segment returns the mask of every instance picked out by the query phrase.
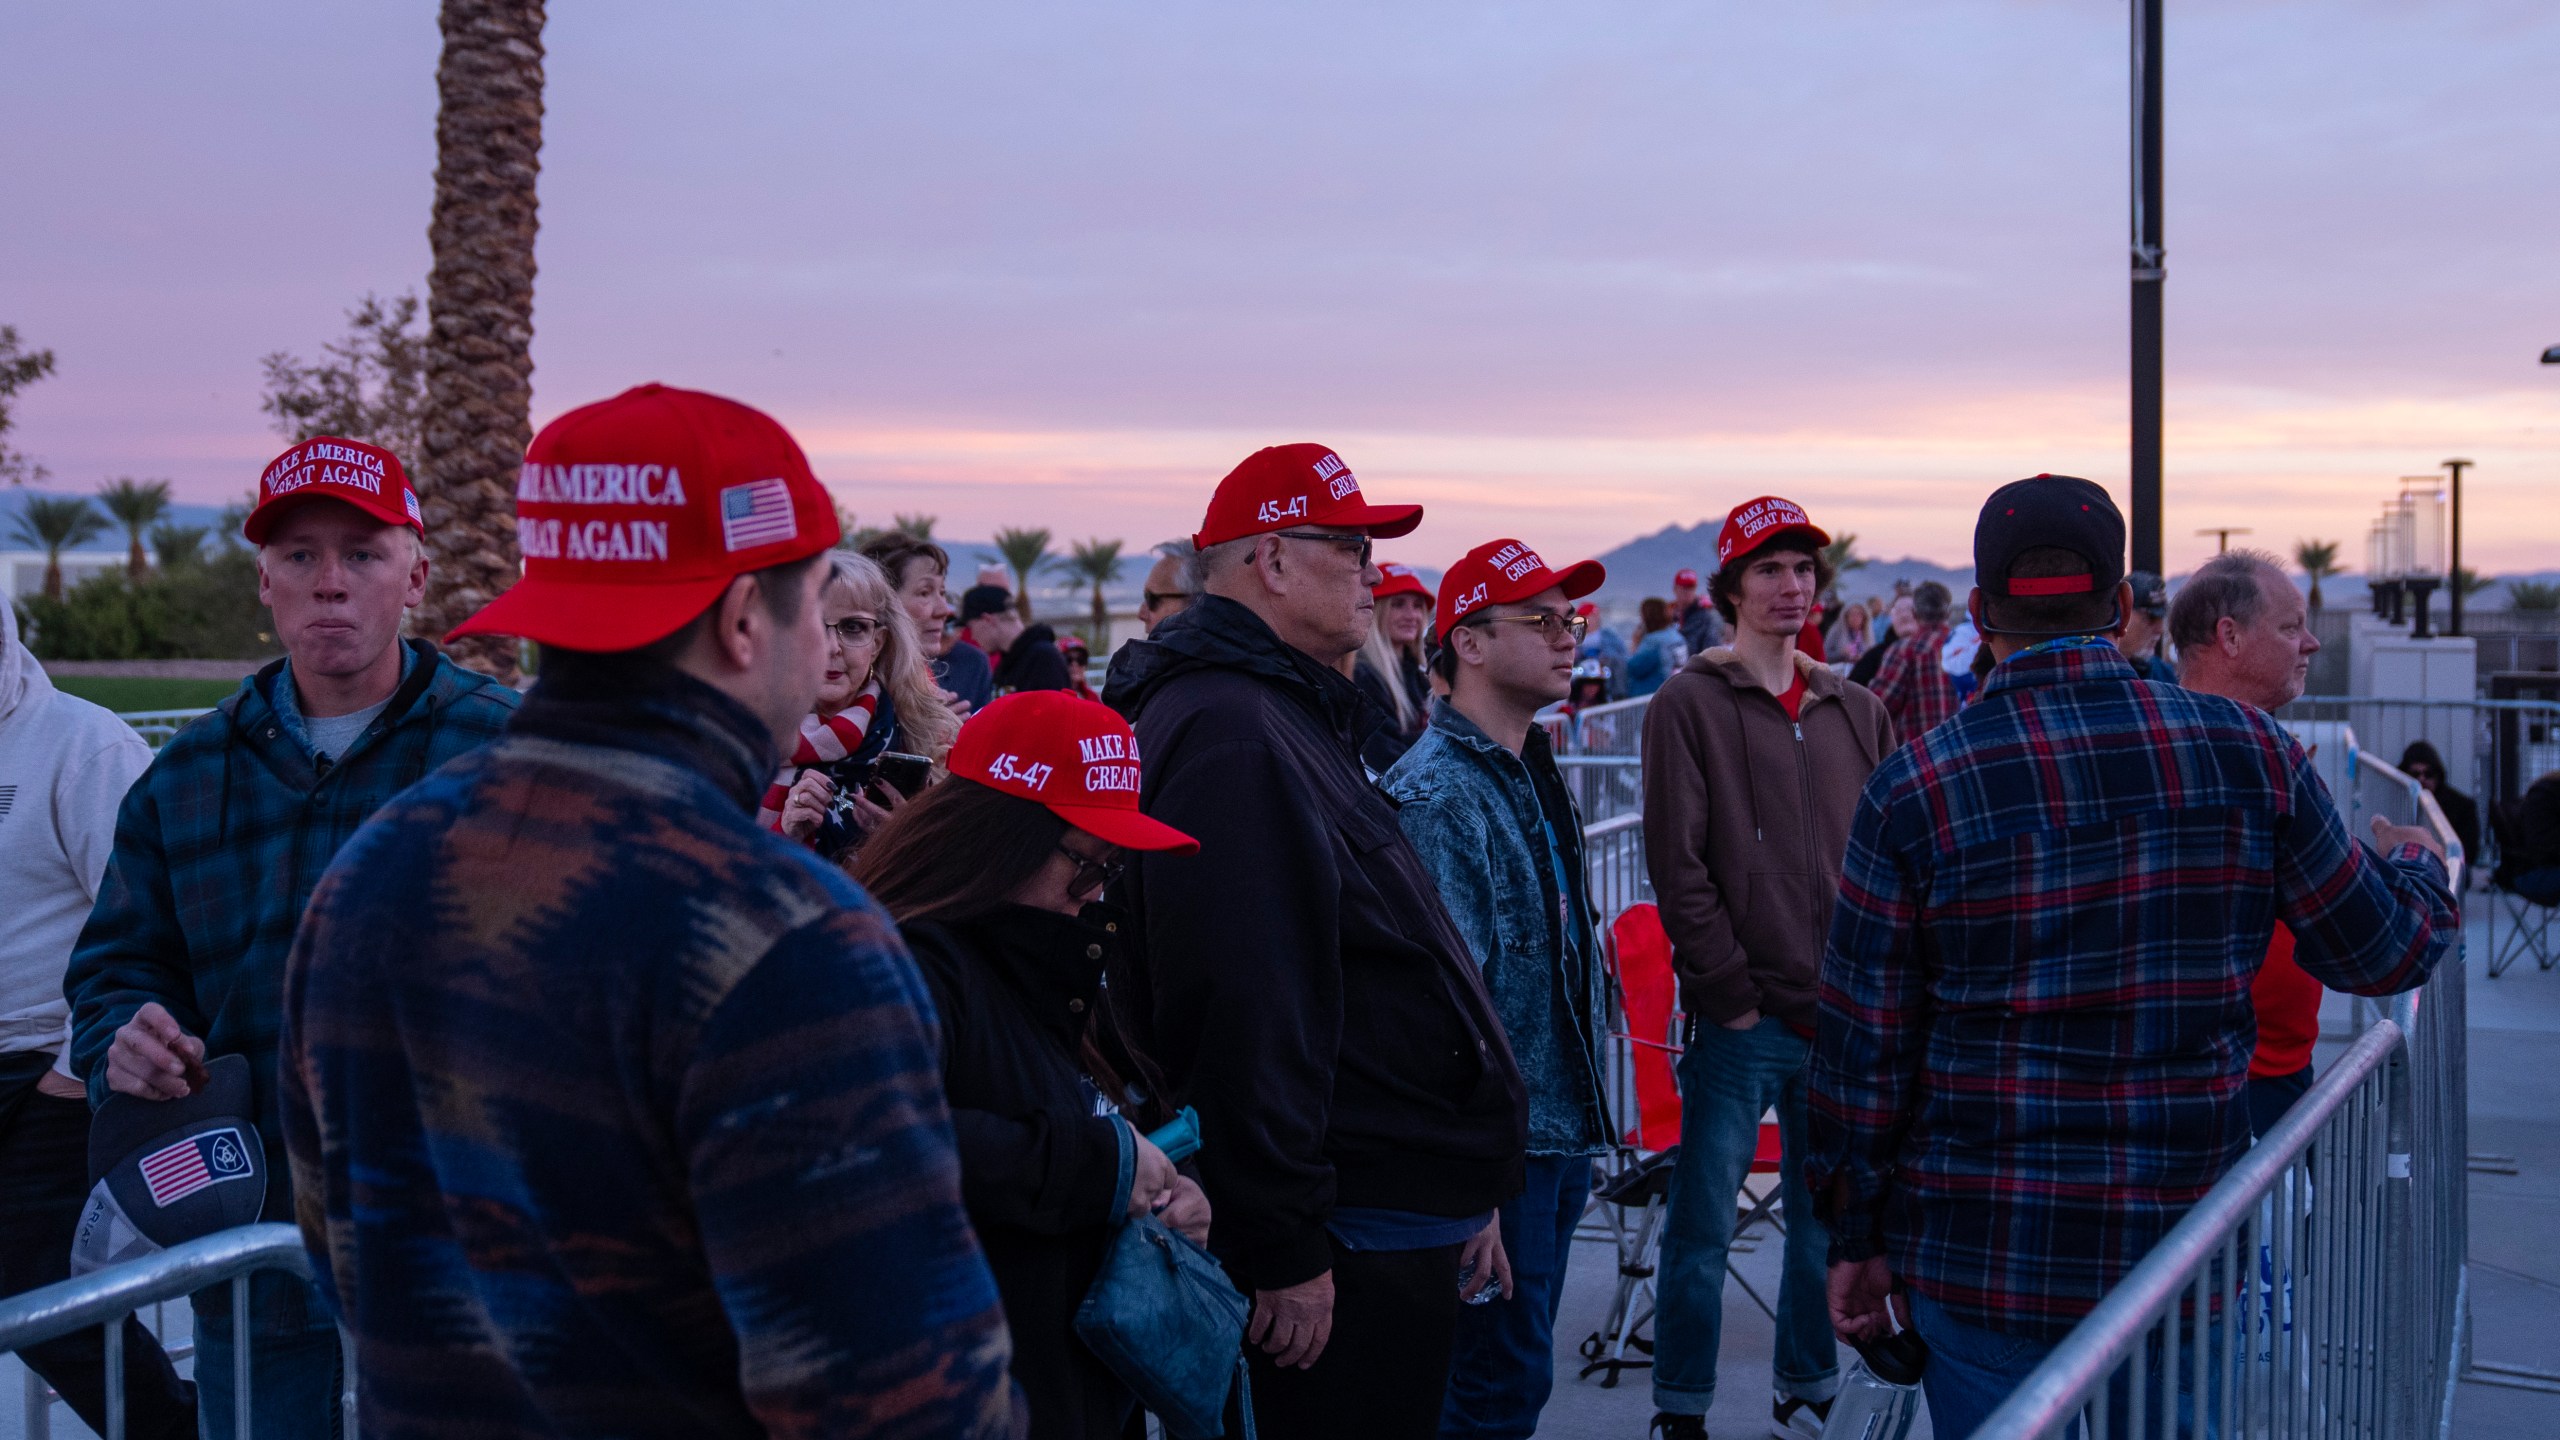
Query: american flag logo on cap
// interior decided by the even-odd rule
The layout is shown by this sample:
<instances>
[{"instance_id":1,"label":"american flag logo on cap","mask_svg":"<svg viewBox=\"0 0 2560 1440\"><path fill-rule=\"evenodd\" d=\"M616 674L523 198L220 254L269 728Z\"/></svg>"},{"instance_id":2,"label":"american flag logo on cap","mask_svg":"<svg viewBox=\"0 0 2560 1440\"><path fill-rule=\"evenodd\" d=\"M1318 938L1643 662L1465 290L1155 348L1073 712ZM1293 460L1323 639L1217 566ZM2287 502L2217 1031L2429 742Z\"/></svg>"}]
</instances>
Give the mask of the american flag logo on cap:
<instances>
[{"instance_id":1,"label":"american flag logo on cap","mask_svg":"<svg viewBox=\"0 0 2560 1440\"><path fill-rule=\"evenodd\" d=\"M725 550L731 552L795 538L797 527L788 486L783 478L772 478L725 488L720 493L720 510Z\"/></svg>"},{"instance_id":2,"label":"american flag logo on cap","mask_svg":"<svg viewBox=\"0 0 2560 1440\"><path fill-rule=\"evenodd\" d=\"M178 1200L222 1181L252 1178L253 1170L241 1132L234 1127L194 1135L146 1156L138 1162L139 1172L156 1207L164 1208Z\"/></svg>"}]
</instances>

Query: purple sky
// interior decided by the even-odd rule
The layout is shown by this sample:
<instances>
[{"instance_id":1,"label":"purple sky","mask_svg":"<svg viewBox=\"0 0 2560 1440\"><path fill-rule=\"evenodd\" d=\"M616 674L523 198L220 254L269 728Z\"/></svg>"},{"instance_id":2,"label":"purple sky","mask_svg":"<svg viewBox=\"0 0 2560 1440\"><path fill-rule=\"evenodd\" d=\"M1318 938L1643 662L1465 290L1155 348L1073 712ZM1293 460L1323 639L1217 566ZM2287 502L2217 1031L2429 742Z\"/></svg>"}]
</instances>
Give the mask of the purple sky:
<instances>
[{"instance_id":1,"label":"purple sky","mask_svg":"<svg viewBox=\"0 0 2560 1440\"><path fill-rule=\"evenodd\" d=\"M1193 527L1210 483L1256 444L1312 438L1339 446L1372 496L1433 505L1406 558L1436 564L1496 532L1579 553L1776 490L1877 552L1962 560L1978 499L1998 482L2046 468L2123 481L2126 35L2122 1L1782 5L555 5L538 290L536 420L647 378L723 391L776 413L858 515L927 510L964 538L1015 522L1147 543ZM2546 567L2560 542L2560 370L2532 363L2560 328L2560 16L2548 0L2291 3L2170 0L2168 545L2174 569L2210 550L2196 526L2251 525L2261 543L2328 535L2360 563L2365 524L2402 475L2471 455L2468 559L2490 570ZM23 398L19 442L73 488L122 473L172 477L188 498L228 499L279 445L256 411L259 355L316 349L362 292L423 288L432 159L434 5L17 6L0 19L0 318L60 354L61 373Z\"/></svg>"}]
</instances>

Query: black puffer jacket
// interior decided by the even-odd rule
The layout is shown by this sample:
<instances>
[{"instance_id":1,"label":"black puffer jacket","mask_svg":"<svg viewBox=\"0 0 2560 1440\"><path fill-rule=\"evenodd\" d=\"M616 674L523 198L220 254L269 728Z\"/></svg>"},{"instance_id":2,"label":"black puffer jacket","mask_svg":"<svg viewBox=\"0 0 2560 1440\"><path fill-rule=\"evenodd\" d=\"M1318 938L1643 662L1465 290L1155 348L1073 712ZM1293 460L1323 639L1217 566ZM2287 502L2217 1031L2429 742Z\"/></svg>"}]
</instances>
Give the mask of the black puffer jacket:
<instances>
[{"instance_id":1,"label":"black puffer jacket","mask_svg":"<svg viewBox=\"0 0 2560 1440\"><path fill-rule=\"evenodd\" d=\"M1520 1189L1527 1107L1520 1075L1477 970L1385 796L1365 778L1354 746L1377 716L1350 681L1286 645L1244 605L1209 595L1119 653L1104 699L1132 720L1143 750L1146 812L1202 841L1197 856L1148 855L1132 865L1120 885L1133 924L1127 959L1109 981L1116 1019L1163 1070L1171 1101L1197 1106L1205 1131L1200 1163L1213 1211L1212 1246L1244 1289L1273 1289L1309 1280L1332 1266L1326 1226L1336 1204L1461 1217L1494 1208Z\"/></svg>"},{"instance_id":2,"label":"black puffer jacket","mask_svg":"<svg viewBox=\"0 0 2560 1440\"><path fill-rule=\"evenodd\" d=\"M941 1026L944 1082L961 1162L963 1200L996 1281L1013 1338L1012 1373L1029 1401L1031 1440L1116 1437L1134 1399L1074 1333L1071 1320L1105 1258L1115 1208L1126 1206L1122 1124L1100 1114L1079 1061L1079 1046L1118 927L1115 919L1093 906L1085 919L1007 904L960 924L922 921L901 928L931 990Z\"/></svg>"}]
</instances>

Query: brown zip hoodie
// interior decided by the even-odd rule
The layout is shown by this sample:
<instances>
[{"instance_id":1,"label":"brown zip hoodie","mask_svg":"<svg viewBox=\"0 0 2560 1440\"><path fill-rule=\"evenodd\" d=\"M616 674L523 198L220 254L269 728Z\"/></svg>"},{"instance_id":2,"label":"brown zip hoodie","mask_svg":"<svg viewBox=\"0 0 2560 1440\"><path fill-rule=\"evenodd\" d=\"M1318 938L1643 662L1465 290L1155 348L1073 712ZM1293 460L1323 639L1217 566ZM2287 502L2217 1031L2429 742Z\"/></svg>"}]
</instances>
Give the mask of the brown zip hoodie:
<instances>
[{"instance_id":1,"label":"brown zip hoodie","mask_svg":"<svg viewBox=\"0 0 2560 1440\"><path fill-rule=\"evenodd\" d=\"M1790 720L1778 698L1753 679L1730 646L1707 650L1664 684L1648 708L1643 733L1644 834L1650 875L1688 1014L1721 1025L1756 1008L1807 1031L1813 1022L1820 966L1856 800L1871 771L1895 746L1891 720L1875 695L1798 651L1793 659L1807 682L1798 720Z\"/></svg>"}]
</instances>

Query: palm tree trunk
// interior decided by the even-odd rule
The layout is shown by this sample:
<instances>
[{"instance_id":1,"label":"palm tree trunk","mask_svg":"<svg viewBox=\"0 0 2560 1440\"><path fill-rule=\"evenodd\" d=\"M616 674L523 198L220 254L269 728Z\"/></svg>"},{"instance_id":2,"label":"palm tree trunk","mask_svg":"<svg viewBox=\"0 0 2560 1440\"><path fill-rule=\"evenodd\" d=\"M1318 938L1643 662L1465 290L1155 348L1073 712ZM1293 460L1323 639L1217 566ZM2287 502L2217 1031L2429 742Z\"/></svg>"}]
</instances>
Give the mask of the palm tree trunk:
<instances>
[{"instance_id":1,"label":"palm tree trunk","mask_svg":"<svg viewBox=\"0 0 2560 1440\"><path fill-rule=\"evenodd\" d=\"M427 597L412 621L416 632L437 638L512 584L520 572L514 529L513 487L528 443L538 172L543 112L544 0L442 0L439 23L444 45L437 73L439 104L426 367L428 399L417 477L432 568ZM456 659L510 682L518 670L514 640L476 636L455 645Z\"/></svg>"},{"instance_id":2,"label":"palm tree trunk","mask_svg":"<svg viewBox=\"0 0 2560 1440\"><path fill-rule=\"evenodd\" d=\"M144 579L148 572L148 559L143 544L141 531L137 528L129 529L128 573L131 579L137 581Z\"/></svg>"},{"instance_id":3,"label":"palm tree trunk","mask_svg":"<svg viewBox=\"0 0 2560 1440\"><path fill-rule=\"evenodd\" d=\"M60 602L63 598L64 588L62 571L59 560L60 546L48 549L41 589L42 598L49 602Z\"/></svg>"}]
</instances>

